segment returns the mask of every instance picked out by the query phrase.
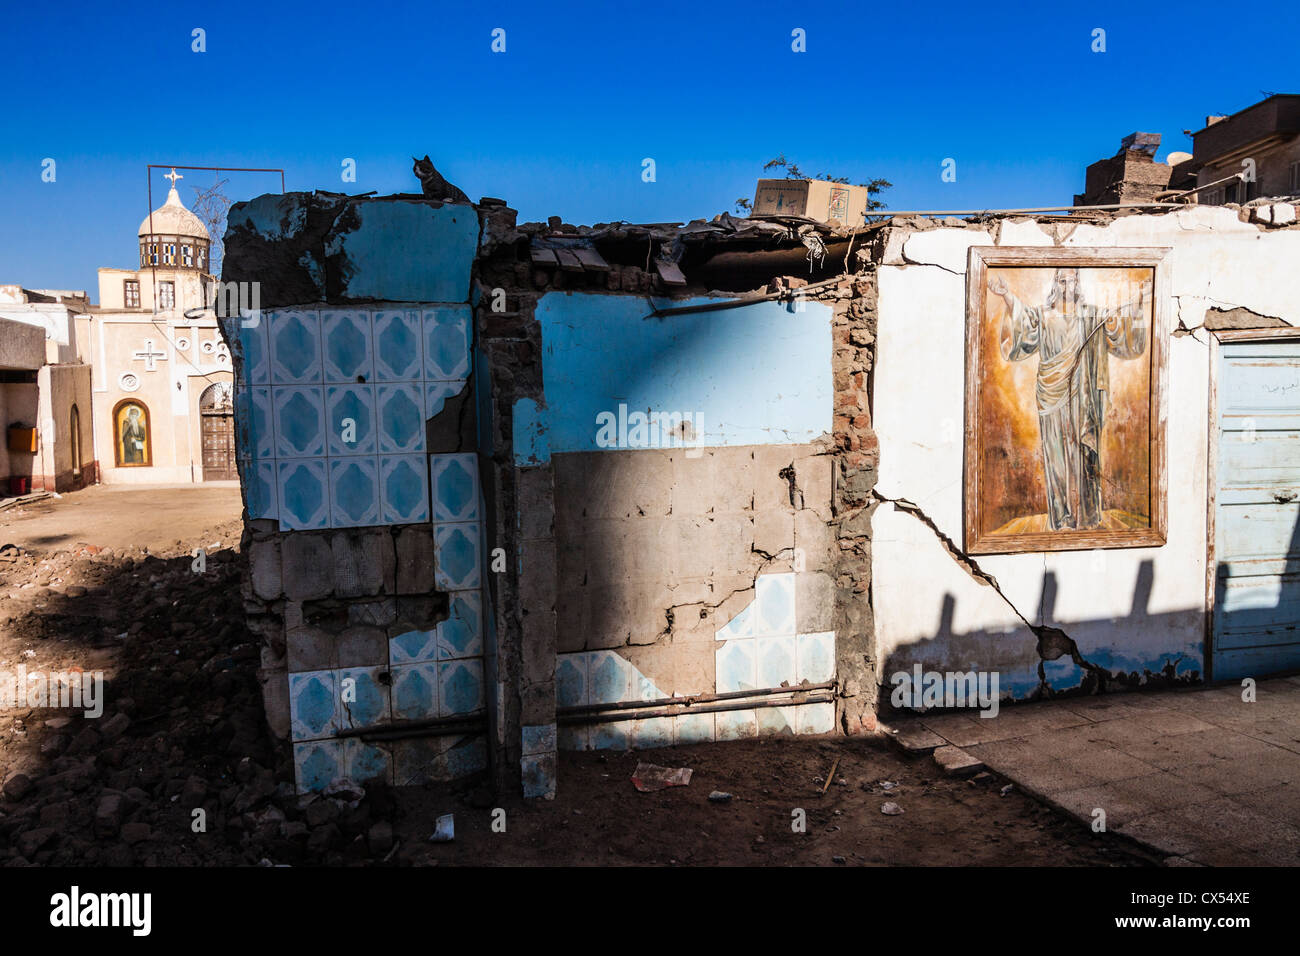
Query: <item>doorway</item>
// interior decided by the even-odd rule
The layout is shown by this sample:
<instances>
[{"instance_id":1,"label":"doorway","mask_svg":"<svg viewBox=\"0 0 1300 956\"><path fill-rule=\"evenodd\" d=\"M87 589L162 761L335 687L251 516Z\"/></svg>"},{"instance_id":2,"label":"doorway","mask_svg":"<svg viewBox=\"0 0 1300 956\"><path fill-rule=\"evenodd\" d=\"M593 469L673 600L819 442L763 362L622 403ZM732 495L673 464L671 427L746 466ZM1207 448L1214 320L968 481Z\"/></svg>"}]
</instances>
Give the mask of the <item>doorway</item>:
<instances>
[{"instance_id":1,"label":"doorway","mask_svg":"<svg viewBox=\"0 0 1300 956\"><path fill-rule=\"evenodd\" d=\"M1210 677L1217 680L1259 676L1300 669L1300 339L1280 339L1275 329L1219 334L1215 373L1215 400L1211 479L1215 497L1211 511L1212 528Z\"/></svg>"},{"instance_id":2,"label":"doorway","mask_svg":"<svg viewBox=\"0 0 1300 956\"><path fill-rule=\"evenodd\" d=\"M237 480L238 476L235 455L234 421L231 384L218 381L205 389L200 397L202 465L204 481Z\"/></svg>"}]
</instances>

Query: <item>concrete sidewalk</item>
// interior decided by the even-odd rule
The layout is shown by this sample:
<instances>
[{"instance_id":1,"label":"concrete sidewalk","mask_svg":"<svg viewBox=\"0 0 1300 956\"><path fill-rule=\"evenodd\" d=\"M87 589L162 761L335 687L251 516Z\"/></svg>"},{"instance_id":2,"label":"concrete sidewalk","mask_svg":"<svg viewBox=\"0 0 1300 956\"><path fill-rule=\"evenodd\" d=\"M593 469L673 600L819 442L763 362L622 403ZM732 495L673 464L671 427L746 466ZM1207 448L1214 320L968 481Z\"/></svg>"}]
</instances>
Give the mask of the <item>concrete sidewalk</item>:
<instances>
[{"instance_id":1,"label":"concrete sidewalk","mask_svg":"<svg viewBox=\"0 0 1300 956\"><path fill-rule=\"evenodd\" d=\"M1243 702L1239 684L1188 691L1142 692L1075 698L1004 707L996 718L981 718L974 712L929 714L894 722L898 742L911 751L929 751L947 744L960 749L1027 792L1091 825L1097 808L1105 811L1107 829L1131 838L1168 857L1171 864L1300 866L1300 676L1260 681L1255 703ZM962 755L945 750L937 755L949 761Z\"/></svg>"}]
</instances>

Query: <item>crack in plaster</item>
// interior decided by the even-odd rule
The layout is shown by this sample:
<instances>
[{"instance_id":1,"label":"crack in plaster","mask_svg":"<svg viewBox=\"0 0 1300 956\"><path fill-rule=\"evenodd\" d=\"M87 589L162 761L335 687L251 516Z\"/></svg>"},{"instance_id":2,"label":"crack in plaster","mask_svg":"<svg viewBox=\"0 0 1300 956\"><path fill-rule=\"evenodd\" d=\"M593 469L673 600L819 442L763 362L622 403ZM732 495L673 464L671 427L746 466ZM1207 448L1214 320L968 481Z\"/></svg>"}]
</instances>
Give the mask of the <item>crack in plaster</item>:
<instances>
[{"instance_id":1,"label":"crack in plaster","mask_svg":"<svg viewBox=\"0 0 1300 956\"><path fill-rule=\"evenodd\" d=\"M1104 688L1108 673L1100 666L1092 663L1082 656L1075 641L1059 628L1041 623L1031 623L1002 590L995 577L983 569L948 536L936 524L919 506L905 498L888 498L873 490L871 495L881 502L888 502L897 509L910 515L930 529L953 560L980 584L991 587L1007 606L1037 639L1036 651L1039 657L1038 670L1040 692L1050 696L1053 692L1047 681L1044 664L1068 654L1076 665L1094 676L1097 682L1095 692L1100 693ZM1045 580L1046 574L1047 556L1043 555ZM1038 616L1042 617L1041 593Z\"/></svg>"}]
</instances>

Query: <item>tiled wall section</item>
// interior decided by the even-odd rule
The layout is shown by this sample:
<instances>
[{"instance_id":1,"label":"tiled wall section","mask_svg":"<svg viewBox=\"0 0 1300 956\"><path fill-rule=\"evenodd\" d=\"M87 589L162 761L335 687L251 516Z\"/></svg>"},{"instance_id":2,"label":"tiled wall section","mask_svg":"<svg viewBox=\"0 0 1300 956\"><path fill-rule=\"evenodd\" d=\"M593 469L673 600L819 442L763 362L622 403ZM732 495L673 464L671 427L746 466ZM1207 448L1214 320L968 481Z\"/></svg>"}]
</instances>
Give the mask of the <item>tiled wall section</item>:
<instances>
[{"instance_id":1,"label":"tiled wall section","mask_svg":"<svg viewBox=\"0 0 1300 956\"><path fill-rule=\"evenodd\" d=\"M470 310L461 304L402 309L295 309L264 313L259 322L241 322L236 333L242 364L237 390L237 440L249 517L278 520L281 532L432 523L434 588L450 593L450 617L428 632L389 627L386 643L362 638L359 627L338 636L320 632L311 639L334 644L334 655L350 666L293 672L288 675L291 734L299 789L314 791L341 777L363 780L379 777L398 786L463 775L486 766L486 744L482 735L422 738L378 745L336 736L340 731L422 719L482 713L485 709L481 580L483 511L475 453L428 454L425 423L468 383L470 356Z\"/></svg>"},{"instance_id":2,"label":"tiled wall section","mask_svg":"<svg viewBox=\"0 0 1300 956\"><path fill-rule=\"evenodd\" d=\"M396 785L410 785L465 775L486 768L486 741L482 735L423 738L385 743L368 743L352 738L338 739L340 730L373 727L392 722L475 714L484 711L483 650L483 618L480 592L470 589L451 594L449 617L429 631L405 630L389 638L373 665L290 673L289 682L291 729L299 790L317 790L344 776L361 782L377 778Z\"/></svg>"},{"instance_id":3,"label":"tiled wall section","mask_svg":"<svg viewBox=\"0 0 1300 956\"><path fill-rule=\"evenodd\" d=\"M447 398L461 392L469 376L470 310L466 304L387 310L291 310L267 312L256 323L241 322L236 334L244 364L237 388L238 454L243 463L245 501L251 518L278 519L282 531L414 523L430 521L430 471L425 459L425 421L440 413ZM466 517L461 472L444 464L439 474L451 471L449 499L462 507L445 512L442 520L460 522L479 519ZM461 549L461 534L447 532Z\"/></svg>"},{"instance_id":4,"label":"tiled wall section","mask_svg":"<svg viewBox=\"0 0 1300 956\"><path fill-rule=\"evenodd\" d=\"M790 573L760 575L755 582L755 599L716 632L716 693L822 683L835 677L835 632L798 633L796 629L796 574ZM562 749L612 749L643 748L745 738L765 734L819 734L834 731L834 704L828 702L801 705L679 715L560 728L559 745ZM616 650L598 650L559 654L556 672L557 704L560 708L668 697Z\"/></svg>"}]
</instances>

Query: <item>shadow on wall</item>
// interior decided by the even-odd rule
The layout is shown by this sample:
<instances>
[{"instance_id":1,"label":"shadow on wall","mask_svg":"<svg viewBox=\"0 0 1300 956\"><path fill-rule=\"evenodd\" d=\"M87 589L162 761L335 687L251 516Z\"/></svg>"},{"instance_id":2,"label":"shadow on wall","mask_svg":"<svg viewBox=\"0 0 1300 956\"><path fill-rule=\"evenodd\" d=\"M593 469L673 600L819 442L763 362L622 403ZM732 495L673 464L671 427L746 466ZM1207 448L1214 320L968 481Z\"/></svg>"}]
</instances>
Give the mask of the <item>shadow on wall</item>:
<instances>
[{"instance_id":1,"label":"shadow on wall","mask_svg":"<svg viewBox=\"0 0 1300 956\"><path fill-rule=\"evenodd\" d=\"M1037 623L1027 622L1020 627L957 632L954 627L956 597L945 592L935 635L897 649L884 660L880 709L883 716L895 708L890 699L900 673L914 674L918 664L922 672L978 671L997 675L999 696L1004 700L1039 700L1065 694L1088 694L1145 686L1165 686L1198 683L1203 677L1204 642L1185 640L1187 632L1200 634L1203 616L1199 609L1152 613L1148 608L1154 581L1153 561L1141 561L1128 615L1070 622L1063 628L1053 625L1058 589L1056 573L1043 573L1039 594ZM1134 647L1138 635L1147 652Z\"/></svg>"},{"instance_id":2,"label":"shadow on wall","mask_svg":"<svg viewBox=\"0 0 1300 956\"><path fill-rule=\"evenodd\" d=\"M1140 563L1127 616L1073 621L1061 627L1053 625L1059 585L1054 571L1042 575L1037 622L1014 628L957 632L954 628L956 598L946 592L934 636L895 650L885 661L880 709L884 715L895 708L890 699L900 673L966 671L997 673L1000 696L1004 700L1036 700L1062 695L1100 693L1142 687L1165 687L1201 683L1207 669L1216 681L1300 671L1300 506L1283 494L1230 522L1220 510L1220 551L1247 557L1216 564L1215 608L1211 642L1185 640L1187 633L1203 634L1204 615L1200 608L1152 613L1148 608L1154 582L1154 562L1145 560ZM1233 533L1245 535L1240 544L1230 540ZM1268 530L1289 527L1289 531L1271 535Z\"/></svg>"},{"instance_id":3,"label":"shadow on wall","mask_svg":"<svg viewBox=\"0 0 1300 956\"><path fill-rule=\"evenodd\" d=\"M1216 515L1217 553L1229 558L1216 563L1211 677L1217 681L1300 671L1300 507L1295 489L1251 493L1255 501L1243 504L1224 503Z\"/></svg>"}]
</instances>

